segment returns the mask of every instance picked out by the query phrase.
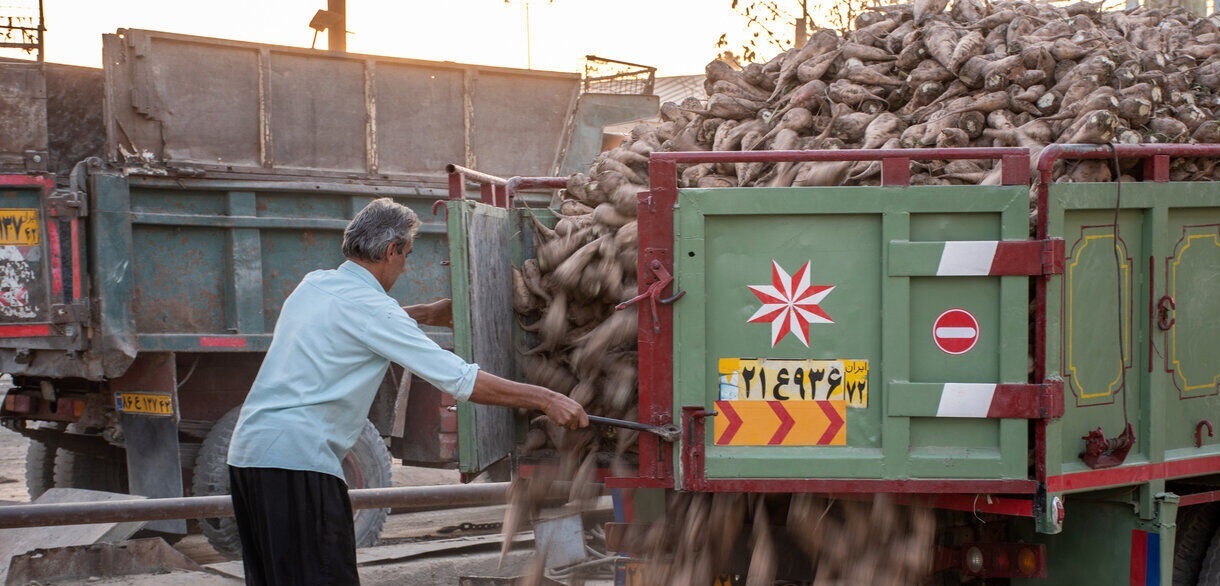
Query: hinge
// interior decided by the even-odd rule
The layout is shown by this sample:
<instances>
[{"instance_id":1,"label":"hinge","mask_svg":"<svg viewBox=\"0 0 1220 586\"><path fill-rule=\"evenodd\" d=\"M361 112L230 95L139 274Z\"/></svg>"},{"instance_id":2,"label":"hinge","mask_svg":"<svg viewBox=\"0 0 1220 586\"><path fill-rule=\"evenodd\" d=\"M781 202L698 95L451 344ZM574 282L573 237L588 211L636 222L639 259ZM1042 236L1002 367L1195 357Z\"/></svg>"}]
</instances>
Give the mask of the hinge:
<instances>
[{"instance_id":1,"label":"hinge","mask_svg":"<svg viewBox=\"0 0 1220 586\"><path fill-rule=\"evenodd\" d=\"M1042 275L1055 275L1064 273L1065 255L1065 241L1061 238L1053 238L1045 240L1039 241L1042 246Z\"/></svg>"},{"instance_id":2,"label":"hinge","mask_svg":"<svg viewBox=\"0 0 1220 586\"><path fill-rule=\"evenodd\" d=\"M68 217L83 217L88 215L87 204L87 199L84 192L76 190L64 189L57 189L46 199L46 205L50 216L63 218Z\"/></svg>"},{"instance_id":3,"label":"hinge","mask_svg":"<svg viewBox=\"0 0 1220 586\"><path fill-rule=\"evenodd\" d=\"M1062 417L1065 413L1064 384L1061 379L1052 379L1044 382L1039 386L1039 401L1040 419L1057 419Z\"/></svg>"}]
</instances>

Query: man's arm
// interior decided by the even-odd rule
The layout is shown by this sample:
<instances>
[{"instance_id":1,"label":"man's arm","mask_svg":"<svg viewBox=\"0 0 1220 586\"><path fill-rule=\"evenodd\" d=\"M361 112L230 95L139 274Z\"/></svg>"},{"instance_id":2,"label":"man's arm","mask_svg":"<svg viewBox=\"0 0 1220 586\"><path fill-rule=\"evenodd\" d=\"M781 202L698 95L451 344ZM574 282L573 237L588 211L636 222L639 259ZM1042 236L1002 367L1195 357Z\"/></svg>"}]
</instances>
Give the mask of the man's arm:
<instances>
[{"instance_id":1,"label":"man's arm","mask_svg":"<svg viewBox=\"0 0 1220 586\"><path fill-rule=\"evenodd\" d=\"M451 299L444 298L430 303L412 305L403 307L407 314L418 323L424 325L453 328L452 304Z\"/></svg>"},{"instance_id":2,"label":"man's arm","mask_svg":"<svg viewBox=\"0 0 1220 586\"><path fill-rule=\"evenodd\" d=\"M540 386L512 381L480 370L476 377L474 388L469 400L474 403L532 409L541 411L555 423L570 429L574 429L587 426L589 422L586 412L580 404L567 396Z\"/></svg>"}]
</instances>

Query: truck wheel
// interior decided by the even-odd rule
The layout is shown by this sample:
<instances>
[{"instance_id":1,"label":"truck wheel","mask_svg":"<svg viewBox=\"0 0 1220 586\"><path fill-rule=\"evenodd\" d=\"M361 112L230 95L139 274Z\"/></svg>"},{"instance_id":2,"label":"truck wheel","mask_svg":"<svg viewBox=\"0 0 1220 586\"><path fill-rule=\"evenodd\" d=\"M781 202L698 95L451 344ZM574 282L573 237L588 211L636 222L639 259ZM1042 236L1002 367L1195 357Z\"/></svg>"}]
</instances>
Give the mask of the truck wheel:
<instances>
[{"instance_id":1,"label":"truck wheel","mask_svg":"<svg viewBox=\"0 0 1220 586\"><path fill-rule=\"evenodd\" d=\"M55 447L36 439L29 438L25 466L25 477L28 493L31 501L38 498L48 489L54 487L54 475L56 451ZM55 425L43 424L38 428L63 429L62 424Z\"/></svg>"},{"instance_id":2,"label":"truck wheel","mask_svg":"<svg viewBox=\"0 0 1220 586\"><path fill-rule=\"evenodd\" d=\"M1198 586L1220 586L1220 530L1217 530L1211 540L1198 575Z\"/></svg>"},{"instance_id":3,"label":"truck wheel","mask_svg":"<svg viewBox=\"0 0 1220 586\"><path fill-rule=\"evenodd\" d=\"M1220 524L1220 502L1180 508L1176 523L1175 546L1172 582L1173 586L1196 586L1204 560L1217 528Z\"/></svg>"},{"instance_id":4,"label":"truck wheel","mask_svg":"<svg viewBox=\"0 0 1220 586\"><path fill-rule=\"evenodd\" d=\"M99 453L78 453L61 447L56 452L54 459L54 486L62 488L76 488L126 494L128 490L127 474L125 453L123 449L108 445L98 438L98 442L102 449Z\"/></svg>"},{"instance_id":5,"label":"truck wheel","mask_svg":"<svg viewBox=\"0 0 1220 586\"><path fill-rule=\"evenodd\" d=\"M195 496L229 495L229 480L227 462L228 446L240 412L239 406L223 416L210 430L198 454L193 475L193 492ZM391 486L391 459L384 442L371 422L367 422L355 446L342 463L348 488L378 488ZM241 547L236 521L232 517L200 519L200 525L210 544L220 553L231 559L240 559ZM355 511L354 521L357 548L375 545L388 514L388 509L370 510Z\"/></svg>"}]
</instances>

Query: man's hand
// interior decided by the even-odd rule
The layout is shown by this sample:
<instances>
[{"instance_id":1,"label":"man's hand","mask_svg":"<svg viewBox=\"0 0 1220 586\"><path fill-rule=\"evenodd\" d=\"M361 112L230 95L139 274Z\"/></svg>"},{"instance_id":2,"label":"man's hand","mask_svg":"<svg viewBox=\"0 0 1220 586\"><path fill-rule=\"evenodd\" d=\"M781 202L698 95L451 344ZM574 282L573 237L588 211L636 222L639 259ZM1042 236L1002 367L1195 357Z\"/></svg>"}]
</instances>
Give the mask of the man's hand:
<instances>
[{"instance_id":1,"label":"man's hand","mask_svg":"<svg viewBox=\"0 0 1220 586\"><path fill-rule=\"evenodd\" d=\"M585 427L589 425L588 417L583 407L576 401L560 393L551 391L551 396L548 400L544 409L545 415L555 423L569 429L576 429Z\"/></svg>"},{"instance_id":2,"label":"man's hand","mask_svg":"<svg viewBox=\"0 0 1220 586\"><path fill-rule=\"evenodd\" d=\"M541 411L556 424L571 429L586 427L589 423L588 416L583 407L576 401L565 395L538 385L511 381L481 370L477 375L472 393L469 400L474 403L522 408Z\"/></svg>"},{"instance_id":3,"label":"man's hand","mask_svg":"<svg viewBox=\"0 0 1220 586\"><path fill-rule=\"evenodd\" d=\"M408 314L420 324L441 327L453 328L452 301L448 297L429 303L402 307Z\"/></svg>"}]
</instances>

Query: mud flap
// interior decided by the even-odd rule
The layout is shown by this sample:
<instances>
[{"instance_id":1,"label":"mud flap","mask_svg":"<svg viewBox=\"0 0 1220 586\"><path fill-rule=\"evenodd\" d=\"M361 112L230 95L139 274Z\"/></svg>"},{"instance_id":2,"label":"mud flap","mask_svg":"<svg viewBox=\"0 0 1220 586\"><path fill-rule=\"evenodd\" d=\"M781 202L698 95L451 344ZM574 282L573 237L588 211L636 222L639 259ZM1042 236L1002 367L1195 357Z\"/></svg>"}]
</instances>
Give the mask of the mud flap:
<instances>
[{"instance_id":1,"label":"mud flap","mask_svg":"<svg viewBox=\"0 0 1220 586\"><path fill-rule=\"evenodd\" d=\"M183 497L182 470L178 437L178 423L180 419L176 389L176 367L174 353L147 353L141 355L128 371L112 383L116 410L119 414L126 446L129 491L133 494L153 498ZM149 522L145 529L161 533L183 536L186 532L186 520L164 520Z\"/></svg>"}]
</instances>

